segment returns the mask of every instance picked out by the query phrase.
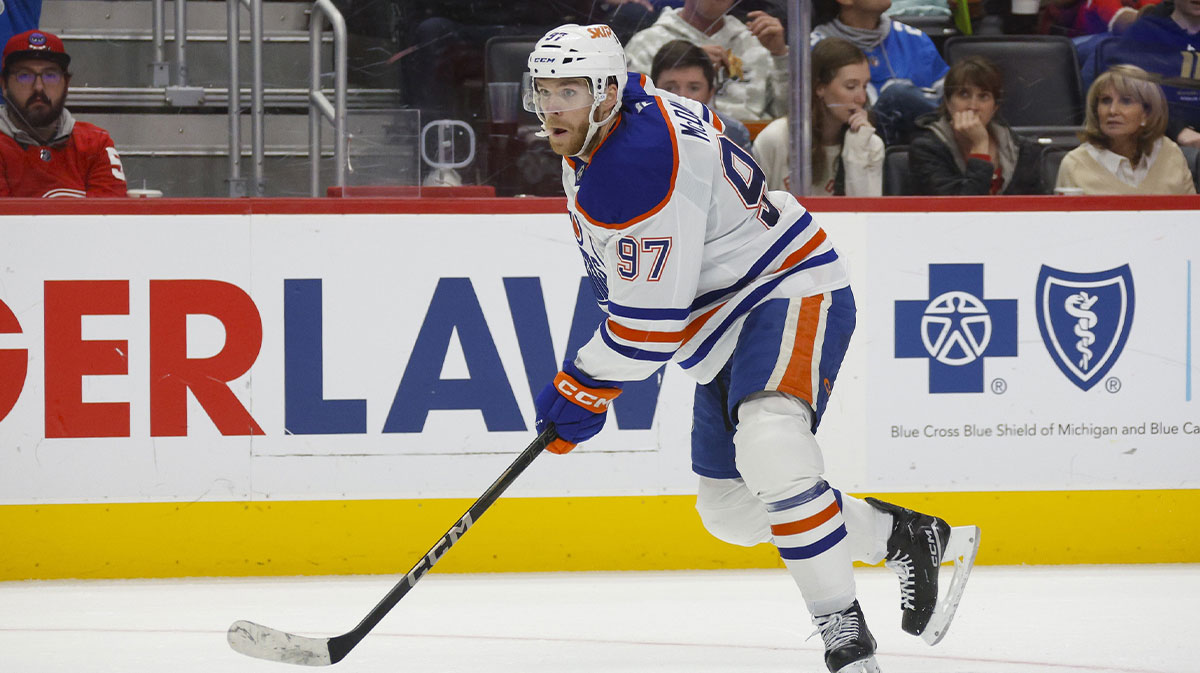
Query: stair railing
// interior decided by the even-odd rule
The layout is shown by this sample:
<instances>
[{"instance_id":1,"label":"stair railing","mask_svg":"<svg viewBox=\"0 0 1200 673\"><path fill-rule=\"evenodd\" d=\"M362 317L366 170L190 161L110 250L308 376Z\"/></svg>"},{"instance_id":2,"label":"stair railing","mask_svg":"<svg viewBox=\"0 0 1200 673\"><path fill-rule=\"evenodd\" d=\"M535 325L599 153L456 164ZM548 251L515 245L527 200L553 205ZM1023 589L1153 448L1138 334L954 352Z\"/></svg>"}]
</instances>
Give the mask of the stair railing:
<instances>
[{"instance_id":1,"label":"stair railing","mask_svg":"<svg viewBox=\"0 0 1200 673\"><path fill-rule=\"evenodd\" d=\"M263 87L263 15L262 0L227 0L227 37L229 64L228 118L229 124L229 196L262 196L265 187L264 168L265 147ZM240 9L243 5L248 9L250 21L251 77L251 153L253 182L249 191L242 175L241 156L241 101L239 49L240 33Z\"/></svg>"},{"instance_id":2,"label":"stair railing","mask_svg":"<svg viewBox=\"0 0 1200 673\"><path fill-rule=\"evenodd\" d=\"M310 22L309 140L310 178L310 192L313 197L320 196L319 166L321 149L321 128L323 119L328 119L334 126L335 185L344 188L347 164L346 105L347 81L347 30L343 16L330 0L317 0L313 3ZM331 26L334 42L334 103L330 102L321 89L321 45L324 21L322 17L327 18Z\"/></svg>"}]
</instances>

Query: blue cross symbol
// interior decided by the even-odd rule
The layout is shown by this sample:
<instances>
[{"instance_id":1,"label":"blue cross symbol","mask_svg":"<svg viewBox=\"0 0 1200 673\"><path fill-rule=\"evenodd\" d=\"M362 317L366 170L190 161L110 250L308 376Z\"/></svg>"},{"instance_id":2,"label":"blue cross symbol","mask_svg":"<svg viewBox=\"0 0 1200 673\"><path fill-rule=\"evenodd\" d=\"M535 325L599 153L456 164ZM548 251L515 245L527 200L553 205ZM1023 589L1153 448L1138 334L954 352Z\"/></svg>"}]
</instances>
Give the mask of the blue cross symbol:
<instances>
[{"instance_id":1,"label":"blue cross symbol","mask_svg":"<svg viewBox=\"0 0 1200 673\"><path fill-rule=\"evenodd\" d=\"M1015 357L1017 353L1017 299L983 299L983 264L929 264L929 300L896 300L895 305L895 358L927 358L929 362L929 393L976 393L984 391L984 358L989 357Z\"/></svg>"}]
</instances>

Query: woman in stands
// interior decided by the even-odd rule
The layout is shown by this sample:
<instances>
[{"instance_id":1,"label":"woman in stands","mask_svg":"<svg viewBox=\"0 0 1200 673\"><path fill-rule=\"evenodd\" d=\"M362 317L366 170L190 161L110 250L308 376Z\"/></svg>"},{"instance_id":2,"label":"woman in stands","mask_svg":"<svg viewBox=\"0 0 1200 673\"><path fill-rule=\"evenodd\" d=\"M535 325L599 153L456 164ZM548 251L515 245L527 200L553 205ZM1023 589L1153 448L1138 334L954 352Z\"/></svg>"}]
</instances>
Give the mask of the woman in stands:
<instances>
[{"instance_id":1,"label":"woman in stands","mask_svg":"<svg viewBox=\"0 0 1200 673\"><path fill-rule=\"evenodd\" d=\"M867 86L870 80L870 70L865 54L848 40L832 37L821 40L812 50L812 96L811 123L813 143L811 157L812 195L880 196L882 192L882 169L885 150L883 141L875 132L867 105ZM761 131L754 143L756 157L767 175L769 190L789 190L789 132L785 116L774 121Z\"/></svg>"},{"instance_id":2,"label":"woman in stands","mask_svg":"<svg viewBox=\"0 0 1200 673\"><path fill-rule=\"evenodd\" d=\"M1088 92L1085 127L1080 136L1082 144L1063 158L1057 177L1056 188L1079 188L1085 194L1195 194L1193 178L1180 147L1164 134L1167 124L1167 103L1161 87L1149 79L1147 72L1133 65L1117 65L1097 77Z\"/></svg>"},{"instance_id":3,"label":"woman in stands","mask_svg":"<svg viewBox=\"0 0 1200 673\"><path fill-rule=\"evenodd\" d=\"M997 66L983 57L971 56L955 63L945 77L945 96L937 112L918 119L919 130L912 139L909 154L910 169L918 193L933 195L987 195L1046 194L1039 168L1041 151L1035 143L1018 135L996 116L1002 95L1003 77Z\"/></svg>"}]
</instances>

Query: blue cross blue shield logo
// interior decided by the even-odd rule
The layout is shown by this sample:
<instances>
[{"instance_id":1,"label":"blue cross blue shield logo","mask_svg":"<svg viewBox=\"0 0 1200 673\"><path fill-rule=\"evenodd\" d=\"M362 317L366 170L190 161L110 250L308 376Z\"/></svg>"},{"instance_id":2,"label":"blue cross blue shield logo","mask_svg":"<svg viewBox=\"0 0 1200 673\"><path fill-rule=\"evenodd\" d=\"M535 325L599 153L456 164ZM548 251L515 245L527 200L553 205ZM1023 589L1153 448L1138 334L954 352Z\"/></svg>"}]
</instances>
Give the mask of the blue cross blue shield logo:
<instances>
[{"instance_id":1,"label":"blue cross blue shield logo","mask_svg":"<svg viewBox=\"0 0 1200 673\"><path fill-rule=\"evenodd\" d=\"M1128 265L1100 272L1078 273L1060 270L1042 265L1037 282L1036 313L1041 336L1052 358L1069 380L1083 390L1088 390L1101 380L1117 361L1129 335L1133 320L1135 301L1133 278Z\"/></svg>"},{"instance_id":2,"label":"blue cross blue shield logo","mask_svg":"<svg viewBox=\"0 0 1200 673\"><path fill-rule=\"evenodd\" d=\"M928 299L895 301L895 358L928 358L929 393L982 393L984 389L984 363L986 357L1016 357L1018 348L1017 299L988 299L984 292L984 266L980 264L930 264Z\"/></svg>"}]
</instances>

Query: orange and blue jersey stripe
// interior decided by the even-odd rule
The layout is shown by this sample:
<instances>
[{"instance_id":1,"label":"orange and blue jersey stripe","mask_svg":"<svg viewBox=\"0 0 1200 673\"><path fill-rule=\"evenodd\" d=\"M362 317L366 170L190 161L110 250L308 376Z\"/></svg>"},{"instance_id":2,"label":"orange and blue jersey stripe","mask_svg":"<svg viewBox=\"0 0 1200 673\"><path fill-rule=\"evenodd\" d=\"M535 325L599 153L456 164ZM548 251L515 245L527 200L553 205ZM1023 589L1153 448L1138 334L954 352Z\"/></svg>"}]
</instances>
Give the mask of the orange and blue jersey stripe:
<instances>
[{"instance_id":1,"label":"orange and blue jersey stripe","mask_svg":"<svg viewBox=\"0 0 1200 673\"><path fill-rule=\"evenodd\" d=\"M678 363L685 368L693 367L707 356L728 330L742 317L765 299L780 283L793 274L832 262L838 258L836 251L830 250L814 256L810 256L826 239L823 230L818 229L804 245L788 254L781 263L777 261L787 248L811 223L811 216L805 212L734 284L698 296L687 309L679 308L647 309L623 306L610 301L608 308L611 318L601 326L601 337L610 348L627 358L652 362L666 362L689 343L716 315L721 314L720 324L709 332L691 354ZM732 309L727 305L728 301L756 281L774 263L780 264L771 277L747 294ZM680 325L679 329L655 330L639 329L623 324L620 318L646 322L665 322ZM645 346L651 345L671 348L667 351Z\"/></svg>"}]
</instances>

